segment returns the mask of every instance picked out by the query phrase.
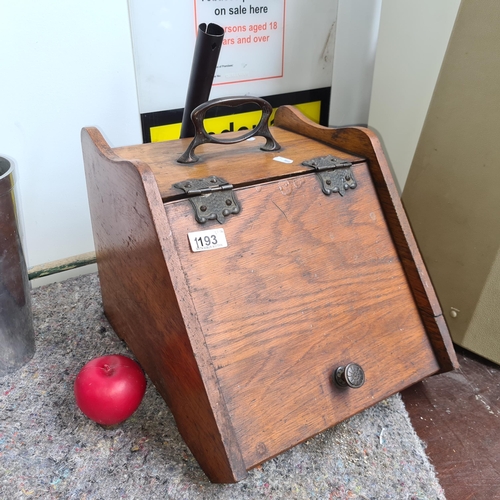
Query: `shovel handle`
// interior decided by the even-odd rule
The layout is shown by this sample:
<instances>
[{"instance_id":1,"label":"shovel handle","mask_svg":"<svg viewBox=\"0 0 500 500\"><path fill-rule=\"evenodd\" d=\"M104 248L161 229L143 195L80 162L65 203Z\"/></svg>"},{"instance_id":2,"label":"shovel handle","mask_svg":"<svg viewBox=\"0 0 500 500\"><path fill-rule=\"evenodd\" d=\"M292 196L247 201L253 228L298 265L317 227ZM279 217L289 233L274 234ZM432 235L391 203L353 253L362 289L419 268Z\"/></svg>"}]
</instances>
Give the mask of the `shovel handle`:
<instances>
[{"instance_id":1,"label":"shovel handle","mask_svg":"<svg viewBox=\"0 0 500 500\"><path fill-rule=\"evenodd\" d=\"M260 148L264 151L275 151L281 148L270 132L268 124L269 119L272 112L272 107L267 101L261 98L244 96L240 97L230 97L214 99L201 104L192 111L191 116L195 129L195 134L192 141L184 153L177 160L178 163L196 163L200 158L194 154L194 151L199 145L207 143L226 144L233 144L244 141L255 136L263 136L266 140L266 144ZM253 103L257 105L262 109L262 115L259 124L251 130L237 137L225 139L219 136L211 135L205 130L203 122L207 111L215 107L220 106L236 107L242 105Z\"/></svg>"}]
</instances>

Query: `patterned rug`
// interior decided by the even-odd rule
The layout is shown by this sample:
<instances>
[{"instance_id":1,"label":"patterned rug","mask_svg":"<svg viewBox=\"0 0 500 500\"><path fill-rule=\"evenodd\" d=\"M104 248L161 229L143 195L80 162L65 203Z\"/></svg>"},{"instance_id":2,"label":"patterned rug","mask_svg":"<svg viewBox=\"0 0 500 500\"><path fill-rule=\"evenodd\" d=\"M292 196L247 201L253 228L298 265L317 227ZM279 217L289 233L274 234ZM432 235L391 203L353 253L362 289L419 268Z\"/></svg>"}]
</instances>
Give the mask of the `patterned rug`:
<instances>
[{"instance_id":1,"label":"patterned rug","mask_svg":"<svg viewBox=\"0 0 500 500\"><path fill-rule=\"evenodd\" d=\"M36 336L36 353L32 360L16 372L0 379L0 499L142 499L230 500L247 499L370 499L421 500L445 498L422 444L412 427L400 396L396 395L252 470L244 481L230 485L210 484L180 436L168 408L149 380L145 398L133 416L115 428L106 429L87 419L74 403L73 383L78 372L87 361L103 354L131 354L113 332L103 313L97 274L92 274L35 289L31 294Z\"/></svg>"}]
</instances>

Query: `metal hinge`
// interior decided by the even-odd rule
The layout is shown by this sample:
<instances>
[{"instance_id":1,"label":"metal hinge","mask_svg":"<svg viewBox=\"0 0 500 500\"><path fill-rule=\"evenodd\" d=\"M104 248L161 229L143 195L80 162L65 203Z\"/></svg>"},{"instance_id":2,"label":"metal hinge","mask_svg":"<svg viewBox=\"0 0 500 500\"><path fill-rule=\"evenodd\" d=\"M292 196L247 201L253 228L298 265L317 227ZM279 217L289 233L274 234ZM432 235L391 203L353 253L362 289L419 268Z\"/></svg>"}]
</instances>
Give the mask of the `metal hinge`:
<instances>
[{"instance_id":1,"label":"metal hinge","mask_svg":"<svg viewBox=\"0 0 500 500\"><path fill-rule=\"evenodd\" d=\"M303 162L302 165L313 168L317 171L317 176L320 181L323 193L329 195L332 193L339 193L342 197L348 189L356 189L357 183L351 169L352 163L343 159L328 154L327 156L319 157L309 160Z\"/></svg>"},{"instance_id":2,"label":"metal hinge","mask_svg":"<svg viewBox=\"0 0 500 500\"><path fill-rule=\"evenodd\" d=\"M195 215L195 219L202 224L210 220L216 219L220 224L224 223L225 219L228 215L239 213L241 209L233 190L233 185L221 178L214 176L201 179L190 179L174 184L173 187L183 190L186 194L194 209Z\"/></svg>"}]
</instances>

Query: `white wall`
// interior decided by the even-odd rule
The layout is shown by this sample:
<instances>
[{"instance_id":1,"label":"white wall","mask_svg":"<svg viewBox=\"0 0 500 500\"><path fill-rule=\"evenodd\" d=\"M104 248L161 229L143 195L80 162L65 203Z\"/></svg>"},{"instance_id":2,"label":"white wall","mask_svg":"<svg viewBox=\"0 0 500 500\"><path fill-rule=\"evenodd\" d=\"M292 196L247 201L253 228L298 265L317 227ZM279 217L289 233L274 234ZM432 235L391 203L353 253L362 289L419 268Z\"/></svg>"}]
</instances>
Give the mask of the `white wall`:
<instances>
[{"instance_id":1,"label":"white wall","mask_svg":"<svg viewBox=\"0 0 500 500\"><path fill-rule=\"evenodd\" d=\"M461 0L383 0L373 84L368 123L380 136L384 144L386 153L397 178L400 189L404 187L446 49Z\"/></svg>"},{"instance_id":2,"label":"white wall","mask_svg":"<svg viewBox=\"0 0 500 500\"><path fill-rule=\"evenodd\" d=\"M0 51L0 153L16 161L20 209L23 219L28 265L31 267L93 251L93 244L80 142L80 129L85 126L98 126L113 147L142 142L132 50L127 0L87 0L83 2L52 0L0 0ZM338 63L334 73L333 101L342 107L337 124L360 123L366 120L374 50L380 0L341 0L337 29L342 41L334 52ZM350 75L351 84L345 85L346 73ZM353 90L352 81L358 81L358 86Z\"/></svg>"},{"instance_id":3,"label":"white wall","mask_svg":"<svg viewBox=\"0 0 500 500\"><path fill-rule=\"evenodd\" d=\"M368 119L379 25L382 0L339 0L335 49L334 56L330 114L329 121L331 126L362 125L366 126Z\"/></svg>"},{"instance_id":4,"label":"white wall","mask_svg":"<svg viewBox=\"0 0 500 500\"><path fill-rule=\"evenodd\" d=\"M17 166L17 178L26 244L28 266L32 266L92 251L93 246L80 142L80 131L83 126L98 125L113 146L138 143L142 140L140 128L127 6L127 0L87 0L83 2L52 0L0 0L0 152L14 159Z\"/></svg>"}]
</instances>

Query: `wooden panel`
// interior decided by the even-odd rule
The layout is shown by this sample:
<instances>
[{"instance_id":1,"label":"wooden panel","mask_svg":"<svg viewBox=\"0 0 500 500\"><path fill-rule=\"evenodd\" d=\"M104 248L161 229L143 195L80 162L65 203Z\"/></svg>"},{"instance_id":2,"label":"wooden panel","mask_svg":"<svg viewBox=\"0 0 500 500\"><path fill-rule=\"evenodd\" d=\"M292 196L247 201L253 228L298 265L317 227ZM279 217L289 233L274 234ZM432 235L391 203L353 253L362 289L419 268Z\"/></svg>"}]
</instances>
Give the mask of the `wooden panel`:
<instances>
[{"instance_id":1,"label":"wooden panel","mask_svg":"<svg viewBox=\"0 0 500 500\"><path fill-rule=\"evenodd\" d=\"M251 467L300 442L439 369L390 235L366 163L354 166L358 187L344 195L324 196L314 173L237 190L242 207L241 214L229 218L224 226L228 244L227 248L198 253L190 252L187 232L221 226L209 222L201 228L194 220L189 201L166 203L165 209L171 225L176 248L217 375L238 439L246 467ZM330 377L335 367L357 361L365 370L367 381L361 389L340 390L331 383Z\"/></svg>"},{"instance_id":2,"label":"wooden panel","mask_svg":"<svg viewBox=\"0 0 500 500\"><path fill-rule=\"evenodd\" d=\"M284 149L269 154L259 150L259 139L229 146L207 145L199 149L203 160L194 166L179 166L175 161L190 140L111 149L95 128L83 132L84 155L104 305L115 331L125 339L171 408L184 439L211 481L230 482L244 478L246 470L431 374L457 366L444 320L412 235L378 140L369 130L354 128L335 130L315 125L288 106L277 111L274 133ZM243 207L240 214L229 217L223 227L213 220L202 226L195 222L190 203L171 185L187 178L198 178L219 175L233 184ZM305 160L329 154L353 161L358 187L342 196L322 194L316 175L300 164ZM224 227L229 247L197 254L190 251L187 232ZM330 381L334 368L351 362L362 364L368 381L361 389L342 390ZM291 159L291 164L275 162L276 155Z\"/></svg>"},{"instance_id":3,"label":"wooden panel","mask_svg":"<svg viewBox=\"0 0 500 500\"><path fill-rule=\"evenodd\" d=\"M402 396L414 427L421 439L427 443L426 452L436 469L439 479L448 500L492 500L500 497L500 366L458 347L457 352L460 365L459 371L442 374L428 379L402 392Z\"/></svg>"},{"instance_id":4,"label":"wooden panel","mask_svg":"<svg viewBox=\"0 0 500 500\"><path fill-rule=\"evenodd\" d=\"M351 127L334 129L321 126L304 117L292 106L281 106L275 115L275 125L315 139L347 152L353 152L366 158L377 194L392 237L402 263L428 334L439 361L442 372L459 368L449 332L436 294L418 248L381 145L375 133L368 129L360 127Z\"/></svg>"},{"instance_id":5,"label":"wooden panel","mask_svg":"<svg viewBox=\"0 0 500 500\"><path fill-rule=\"evenodd\" d=\"M331 147L295 133L272 126L271 131L281 146L280 151L266 152L259 150L266 140L260 138L231 145L207 144L196 149L196 153L200 158L199 163L188 165L178 164L176 160L184 151L192 140L190 139L117 148L112 151L123 159L135 158L147 163L155 176L162 197L165 201L172 197L178 197L180 191L172 187L173 184L189 178L203 178L213 175L219 176L236 186L284 177L311 170L300 164L304 161L319 156L330 154L353 161L361 161L359 156L336 150ZM291 163L284 163L273 160L277 155L294 161ZM238 136L236 132L224 136Z\"/></svg>"},{"instance_id":6,"label":"wooden panel","mask_svg":"<svg viewBox=\"0 0 500 500\"><path fill-rule=\"evenodd\" d=\"M139 162L122 161L114 155L96 129L83 129L82 139L92 221L104 309L116 333L124 339L171 409L181 434L209 478L215 482L234 482L245 477L246 473L236 439L214 376L203 341L196 337L197 330L191 327L187 335L184 319L192 316L192 306L186 295L178 302L164 253L174 254L166 237L170 232L154 178L147 166ZM183 288L174 272L177 286Z\"/></svg>"}]
</instances>

